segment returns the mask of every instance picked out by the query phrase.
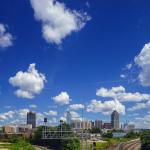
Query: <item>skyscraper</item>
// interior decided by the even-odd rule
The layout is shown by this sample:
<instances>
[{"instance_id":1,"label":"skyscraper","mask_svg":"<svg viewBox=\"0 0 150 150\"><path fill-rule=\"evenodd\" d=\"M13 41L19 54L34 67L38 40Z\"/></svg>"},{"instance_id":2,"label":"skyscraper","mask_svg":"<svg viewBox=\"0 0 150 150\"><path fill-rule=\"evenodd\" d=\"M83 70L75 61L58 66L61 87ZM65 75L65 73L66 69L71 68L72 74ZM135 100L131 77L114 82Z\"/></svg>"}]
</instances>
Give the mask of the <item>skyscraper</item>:
<instances>
[{"instance_id":1,"label":"skyscraper","mask_svg":"<svg viewBox=\"0 0 150 150\"><path fill-rule=\"evenodd\" d=\"M30 111L30 112L27 113L27 124L31 124L33 129L34 128L36 127L36 113Z\"/></svg>"},{"instance_id":2,"label":"skyscraper","mask_svg":"<svg viewBox=\"0 0 150 150\"><path fill-rule=\"evenodd\" d=\"M112 112L111 116L111 120L112 128L115 129L119 129L119 114L116 110Z\"/></svg>"},{"instance_id":3,"label":"skyscraper","mask_svg":"<svg viewBox=\"0 0 150 150\"><path fill-rule=\"evenodd\" d=\"M68 110L66 116L66 118L67 124L70 125L71 125L71 114Z\"/></svg>"}]
</instances>

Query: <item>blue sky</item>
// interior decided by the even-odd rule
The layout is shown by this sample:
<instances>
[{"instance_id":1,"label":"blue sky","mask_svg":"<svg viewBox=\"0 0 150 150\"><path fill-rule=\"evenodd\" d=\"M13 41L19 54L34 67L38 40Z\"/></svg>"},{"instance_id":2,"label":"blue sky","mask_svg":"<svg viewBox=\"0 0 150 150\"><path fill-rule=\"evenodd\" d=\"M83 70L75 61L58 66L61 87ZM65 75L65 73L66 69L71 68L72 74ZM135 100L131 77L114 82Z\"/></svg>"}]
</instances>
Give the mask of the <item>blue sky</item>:
<instances>
[{"instance_id":1,"label":"blue sky","mask_svg":"<svg viewBox=\"0 0 150 150\"><path fill-rule=\"evenodd\" d=\"M2 0L0 7L0 93L1 106L0 113L0 124L16 122L19 116L21 121L25 121L25 115L28 110L32 110L37 112L40 120L45 116L49 117L50 123L56 123L61 117L65 117L65 110L70 109L73 117L80 117L81 109L81 103L85 108L85 117L90 120L101 119L109 122L111 110L117 109L121 115L121 122L134 122L139 128L142 122L144 122L143 127L147 128L150 121L150 59L150 29L150 22L149 18L150 14L149 6L150 2L147 0L133 0L121 1L117 0L113 1L109 0L74 1L60 0L12 0Z\"/></svg>"}]
</instances>

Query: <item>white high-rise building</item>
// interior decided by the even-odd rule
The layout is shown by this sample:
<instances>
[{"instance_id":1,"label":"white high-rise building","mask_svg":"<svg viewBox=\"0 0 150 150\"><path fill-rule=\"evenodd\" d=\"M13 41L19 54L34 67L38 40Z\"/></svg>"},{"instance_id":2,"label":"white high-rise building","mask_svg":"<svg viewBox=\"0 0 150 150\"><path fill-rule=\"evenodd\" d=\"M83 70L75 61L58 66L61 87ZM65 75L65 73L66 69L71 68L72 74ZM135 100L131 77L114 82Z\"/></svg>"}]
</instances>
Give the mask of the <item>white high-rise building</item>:
<instances>
[{"instance_id":1,"label":"white high-rise building","mask_svg":"<svg viewBox=\"0 0 150 150\"><path fill-rule=\"evenodd\" d=\"M71 114L68 110L66 116L66 121L68 125L71 125L72 121L71 118Z\"/></svg>"}]
</instances>

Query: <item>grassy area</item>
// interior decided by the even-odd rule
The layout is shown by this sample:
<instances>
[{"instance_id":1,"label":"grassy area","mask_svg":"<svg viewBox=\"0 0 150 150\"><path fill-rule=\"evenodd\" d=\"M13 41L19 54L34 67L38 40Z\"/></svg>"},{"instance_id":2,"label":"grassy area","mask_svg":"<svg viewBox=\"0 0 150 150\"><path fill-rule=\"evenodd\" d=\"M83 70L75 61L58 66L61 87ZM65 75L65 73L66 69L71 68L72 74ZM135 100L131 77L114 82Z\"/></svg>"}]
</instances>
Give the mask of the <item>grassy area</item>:
<instances>
[{"instance_id":1,"label":"grassy area","mask_svg":"<svg viewBox=\"0 0 150 150\"><path fill-rule=\"evenodd\" d=\"M21 139L17 139L15 142L11 143L1 143L0 145L0 149L5 148L9 150L35 150L35 149L32 145L25 141Z\"/></svg>"}]
</instances>

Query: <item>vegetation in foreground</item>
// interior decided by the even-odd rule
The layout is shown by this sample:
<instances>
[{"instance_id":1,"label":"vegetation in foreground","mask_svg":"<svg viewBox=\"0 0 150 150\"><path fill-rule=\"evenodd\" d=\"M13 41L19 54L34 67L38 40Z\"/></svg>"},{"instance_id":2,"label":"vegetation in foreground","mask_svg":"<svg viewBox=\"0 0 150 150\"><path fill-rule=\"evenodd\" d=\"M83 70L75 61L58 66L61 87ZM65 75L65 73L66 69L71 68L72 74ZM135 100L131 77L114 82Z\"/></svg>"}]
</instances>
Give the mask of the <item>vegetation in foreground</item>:
<instances>
[{"instance_id":1,"label":"vegetation in foreground","mask_svg":"<svg viewBox=\"0 0 150 150\"><path fill-rule=\"evenodd\" d=\"M10 150L35 150L35 148L29 143L23 139L21 138L17 138L15 139L10 140L6 141L9 143L5 143L0 145L0 150L2 148L6 148Z\"/></svg>"},{"instance_id":2,"label":"vegetation in foreground","mask_svg":"<svg viewBox=\"0 0 150 150\"><path fill-rule=\"evenodd\" d=\"M80 140L77 138L70 139L66 139L58 140L60 139L50 140L43 140L42 137L42 131L44 127L42 126L38 127L38 128L35 133L31 140L31 144L32 142L33 144L42 146L55 149L58 150L80 150ZM65 123L62 123L62 127L59 126L55 127L50 127L49 130L52 131L60 131L60 129L65 130L71 131L71 130L70 126ZM74 135L72 134L74 133L70 132L71 135Z\"/></svg>"},{"instance_id":3,"label":"vegetation in foreground","mask_svg":"<svg viewBox=\"0 0 150 150\"><path fill-rule=\"evenodd\" d=\"M97 142L96 144L96 148L100 150L103 150L111 146L121 142L128 142L129 141L140 137L140 135L132 132L127 134L125 137L121 138L113 138L112 136L112 132L108 132L108 133L103 134L103 140L107 142Z\"/></svg>"},{"instance_id":4,"label":"vegetation in foreground","mask_svg":"<svg viewBox=\"0 0 150 150\"><path fill-rule=\"evenodd\" d=\"M146 150L150 149L150 131L144 131L141 136L141 148L142 150Z\"/></svg>"}]
</instances>

